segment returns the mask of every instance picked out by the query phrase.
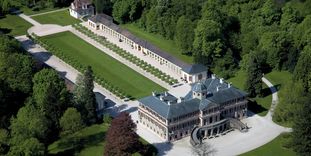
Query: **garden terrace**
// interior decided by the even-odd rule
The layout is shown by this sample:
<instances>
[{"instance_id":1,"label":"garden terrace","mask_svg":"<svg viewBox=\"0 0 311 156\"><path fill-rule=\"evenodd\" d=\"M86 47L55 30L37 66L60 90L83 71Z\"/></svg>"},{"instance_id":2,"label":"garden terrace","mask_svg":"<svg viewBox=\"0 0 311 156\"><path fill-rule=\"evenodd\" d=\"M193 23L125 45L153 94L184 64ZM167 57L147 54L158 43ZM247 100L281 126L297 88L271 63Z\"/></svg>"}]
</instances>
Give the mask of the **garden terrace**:
<instances>
[{"instance_id":1,"label":"garden terrace","mask_svg":"<svg viewBox=\"0 0 311 156\"><path fill-rule=\"evenodd\" d=\"M91 66L94 72L96 82L117 96L121 98L140 98L149 95L153 91L164 91L165 89L123 64L112 58L93 46L82 40L70 32L65 32L38 38L37 41L38 43L57 56L80 71L81 72L89 65Z\"/></svg>"}]
</instances>

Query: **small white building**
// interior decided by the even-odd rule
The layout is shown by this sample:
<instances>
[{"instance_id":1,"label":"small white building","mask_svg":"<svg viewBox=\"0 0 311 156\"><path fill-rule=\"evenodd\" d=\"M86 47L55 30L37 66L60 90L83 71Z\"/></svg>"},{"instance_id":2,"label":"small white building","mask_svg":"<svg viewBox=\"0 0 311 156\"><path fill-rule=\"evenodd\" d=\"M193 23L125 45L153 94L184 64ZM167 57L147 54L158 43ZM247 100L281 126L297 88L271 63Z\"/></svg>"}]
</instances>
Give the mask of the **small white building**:
<instances>
[{"instance_id":1,"label":"small white building","mask_svg":"<svg viewBox=\"0 0 311 156\"><path fill-rule=\"evenodd\" d=\"M91 16L94 15L95 9L93 5L92 4L92 0L74 0L71 4L69 8L70 15L74 17L75 18L79 19L87 16Z\"/></svg>"}]
</instances>

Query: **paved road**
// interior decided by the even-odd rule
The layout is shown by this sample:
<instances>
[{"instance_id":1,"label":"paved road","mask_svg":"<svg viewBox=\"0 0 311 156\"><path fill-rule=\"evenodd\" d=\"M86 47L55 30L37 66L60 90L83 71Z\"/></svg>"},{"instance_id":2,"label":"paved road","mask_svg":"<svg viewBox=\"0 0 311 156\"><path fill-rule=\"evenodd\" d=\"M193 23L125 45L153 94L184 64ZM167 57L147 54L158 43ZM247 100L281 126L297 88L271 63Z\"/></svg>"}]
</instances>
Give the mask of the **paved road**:
<instances>
[{"instance_id":1,"label":"paved road","mask_svg":"<svg viewBox=\"0 0 311 156\"><path fill-rule=\"evenodd\" d=\"M275 109L278 103L279 103L278 92L276 88L274 86L269 80L264 77L263 76L262 80L270 89L272 93L272 101L271 106L266 116L264 117L272 121L272 117Z\"/></svg>"}]
</instances>

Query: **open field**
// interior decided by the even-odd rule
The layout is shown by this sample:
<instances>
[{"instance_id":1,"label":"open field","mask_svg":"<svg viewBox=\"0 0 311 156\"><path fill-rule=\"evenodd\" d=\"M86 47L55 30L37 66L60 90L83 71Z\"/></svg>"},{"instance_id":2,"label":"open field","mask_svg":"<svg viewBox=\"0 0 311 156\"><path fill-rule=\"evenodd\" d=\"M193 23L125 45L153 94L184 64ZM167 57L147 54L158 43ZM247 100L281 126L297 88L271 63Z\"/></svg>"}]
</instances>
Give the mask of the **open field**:
<instances>
[{"instance_id":1,"label":"open field","mask_svg":"<svg viewBox=\"0 0 311 156\"><path fill-rule=\"evenodd\" d=\"M16 15L10 15L8 14L4 17L0 17L0 32L1 30L4 34L8 34L13 36L17 36L24 35L26 34L28 29L33 25L29 23L23 19Z\"/></svg>"},{"instance_id":2,"label":"open field","mask_svg":"<svg viewBox=\"0 0 311 156\"><path fill-rule=\"evenodd\" d=\"M298 155L291 149L288 149L282 146L288 141L288 138L286 138L286 134L282 134L270 142L260 147L249 152L245 153L239 156L270 156L274 155L287 156L294 156Z\"/></svg>"},{"instance_id":3,"label":"open field","mask_svg":"<svg viewBox=\"0 0 311 156\"><path fill-rule=\"evenodd\" d=\"M165 39L160 35L149 33L139 28L133 24L124 24L126 25L121 25L121 27L126 29L138 37L147 41L151 43L159 48L164 51L181 60L188 63L193 63L193 57L181 54L181 51L174 42L175 41Z\"/></svg>"},{"instance_id":4,"label":"open field","mask_svg":"<svg viewBox=\"0 0 311 156\"><path fill-rule=\"evenodd\" d=\"M164 91L165 89L123 64L114 59L98 49L89 44L73 34L69 32L60 33L43 37L44 40L48 40L52 45L61 49L66 56L72 58L84 66L90 65L94 71L95 75L96 76L105 78L108 82L117 87L121 89L125 92L131 95L135 98L140 98L151 94L152 91Z\"/></svg>"},{"instance_id":5,"label":"open field","mask_svg":"<svg viewBox=\"0 0 311 156\"><path fill-rule=\"evenodd\" d=\"M263 83L263 87L264 97L257 97L252 99L250 99L256 103L250 103L249 105L249 109L255 113L261 116L265 116L267 113L271 105L272 99L272 95L270 90L267 85ZM234 86L240 89L245 90L244 88L247 75L245 74L247 73L241 70L237 72L235 76L227 80L228 82L232 82L233 86ZM272 83L274 84L273 81Z\"/></svg>"},{"instance_id":6,"label":"open field","mask_svg":"<svg viewBox=\"0 0 311 156\"><path fill-rule=\"evenodd\" d=\"M63 11L59 11L46 14L35 16L30 17L42 24L57 24L63 26L69 25L81 22L81 21L70 16L69 11L67 10L61 10Z\"/></svg>"}]
</instances>

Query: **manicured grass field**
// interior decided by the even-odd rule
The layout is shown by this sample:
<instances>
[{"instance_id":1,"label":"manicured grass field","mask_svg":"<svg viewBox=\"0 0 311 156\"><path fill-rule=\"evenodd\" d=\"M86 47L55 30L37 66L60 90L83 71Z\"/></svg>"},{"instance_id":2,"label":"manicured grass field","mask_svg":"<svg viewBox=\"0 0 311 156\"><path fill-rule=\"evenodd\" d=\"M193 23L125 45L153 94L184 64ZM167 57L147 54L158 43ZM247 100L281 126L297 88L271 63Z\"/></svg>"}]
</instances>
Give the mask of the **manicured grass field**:
<instances>
[{"instance_id":1,"label":"manicured grass field","mask_svg":"<svg viewBox=\"0 0 311 156\"><path fill-rule=\"evenodd\" d=\"M193 57L181 54L181 51L174 42L175 41L165 39L160 35L155 34L147 32L139 28L133 24L124 24L126 25L121 25L121 27L126 29L138 37L147 41L151 43L164 51L181 60L188 63L193 63Z\"/></svg>"},{"instance_id":2,"label":"manicured grass field","mask_svg":"<svg viewBox=\"0 0 311 156\"><path fill-rule=\"evenodd\" d=\"M263 88L265 95L265 96L260 98L258 97L251 99L252 100L257 102L257 104L253 103L250 103L249 108L252 111L257 114L261 116L265 116L267 113L271 105L272 99L271 91L269 90L268 86L263 83ZM242 90L245 90L245 86L246 78L247 76L245 71L240 70L240 71L237 72L235 76L227 80L227 82L232 82L233 86L234 86Z\"/></svg>"},{"instance_id":3,"label":"manicured grass field","mask_svg":"<svg viewBox=\"0 0 311 156\"><path fill-rule=\"evenodd\" d=\"M16 15L9 15L9 14L4 17L0 17L0 31L1 31L6 34L8 34L14 36L24 35L26 34L28 29L33 25L29 23L23 19Z\"/></svg>"},{"instance_id":4,"label":"manicured grass field","mask_svg":"<svg viewBox=\"0 0 311 156\"><path fill-rule=\"evenodd\" d=\"M130 94L135 98L140 98L151 94L152 91L164 91L165 89L123 64L119 62L93 46L84 41L70 32L62 32L64 33L53 34L53 35L42 37L63 51L67 57L71 57L72 58L80 63L85 66L90 65L94 71L95 75L105 78L109 82L113 85L121 89L125 92Z\"/></svg>"},{"instance_id":5,"label":"manicured grass field","mask_svg":"<svg viewBox=\"0 0 311 156\"><path fill-rule=\"evenodd\" d=\"M52 155L67 155L88 156L102 156L104 151L105 139L105 135L110 125L106 124L97 124L89 127L87 127L81 130L76 133L62 138L48 146L48 153ZM143 144L144 145L148 145L149 143L144 140L141 137L140 140ZM132 155L138 155L136 156L142 155L138 152L137 152Z\"/></svg>"},{"instance_id":6,"label":"manicured grass field","mask_svg":"<svg viewBox=\"0 0 311 156\"><path fill-rule=\"evenodd\" d=\"M70 16L69 11L67 10L61 10L63 11L59 11L46 14L36 16L32 16L32 18L42 24L57 24L63 26L69 25L81 22L81 21Z\"/></svg>"},{"instance_id":7,"label":"manicured grass field","mask_svg":"<svg viewBox=\"0 0 311 156\"><path fill-rule=\"evenodd\" d=\"M294 156L298 155L291 149L289 149L282 147L287 140L287 138L283 137L286 135L284 134L282 134L270 142L260 147L249 152L245 153L239 156L271 156L275 155L284 156Z\"/></svg>"}]
</instances>

